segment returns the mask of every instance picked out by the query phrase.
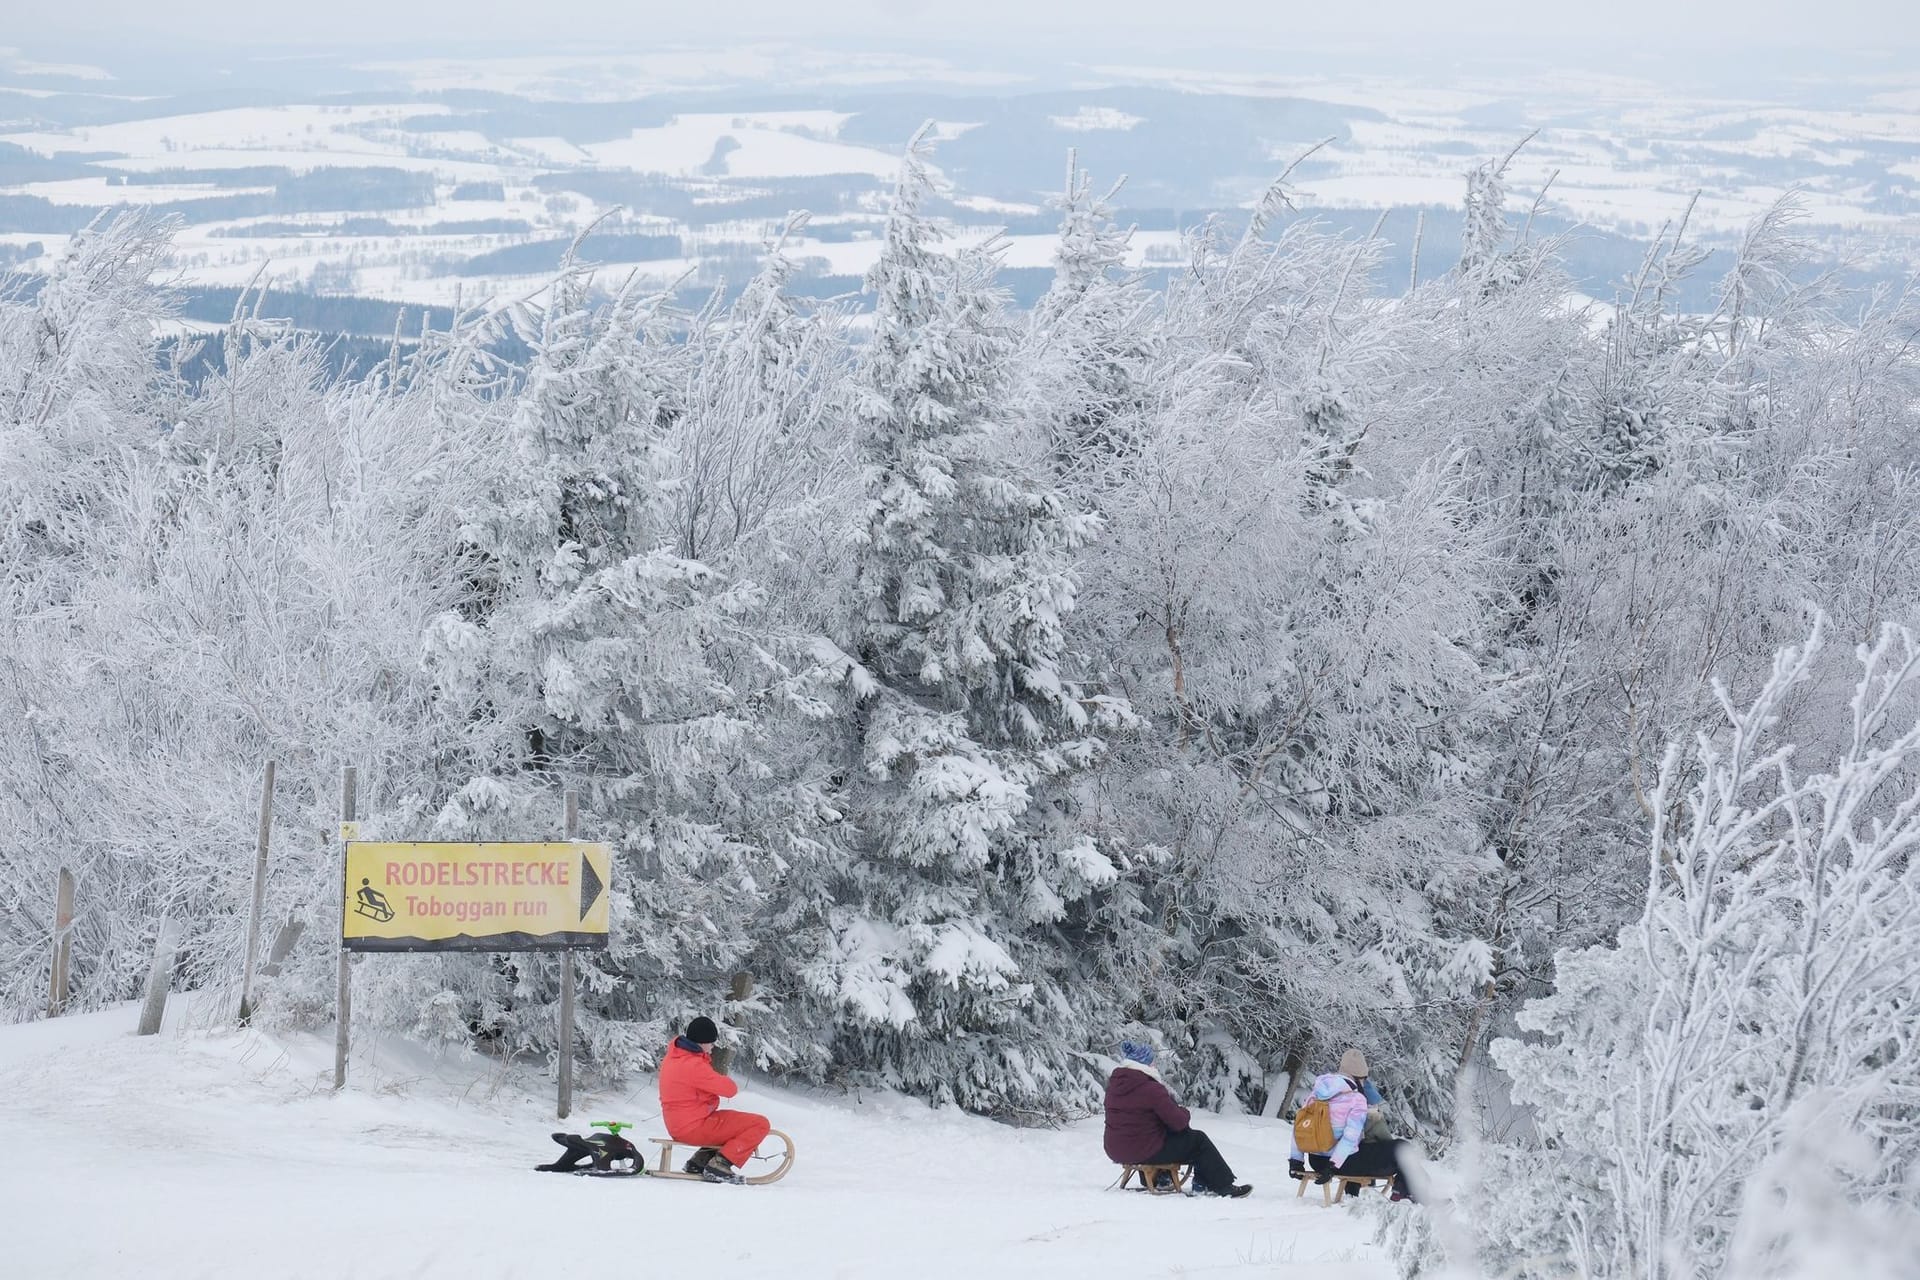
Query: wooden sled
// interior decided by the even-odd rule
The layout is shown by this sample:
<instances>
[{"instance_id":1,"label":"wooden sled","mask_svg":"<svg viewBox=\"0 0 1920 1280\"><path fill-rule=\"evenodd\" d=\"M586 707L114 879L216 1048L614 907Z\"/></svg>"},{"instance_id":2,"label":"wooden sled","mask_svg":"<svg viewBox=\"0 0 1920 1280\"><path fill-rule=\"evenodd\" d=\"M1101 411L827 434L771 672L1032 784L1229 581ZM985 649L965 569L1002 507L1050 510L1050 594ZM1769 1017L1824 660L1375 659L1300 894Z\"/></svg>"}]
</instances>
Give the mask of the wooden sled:
<instances>
[{"instance_id":1,"label":"wooden sled","mask_svg":"<svg viewBox=\"0 0 1920 1280\"><path fill-rule=\"evenodd\" d=\"M649 1140L657 1147L655 1165L646 1171L646 1176L698 1182L708 1181L698 1174L688 1173L678 1168L674 1156L674 1150L677 1144L672 1138L656 1137ZM743 1176L742 1181L747 1185L763 1185L778 1181L792 1168L796 1157L796 1148L791 1138L783 1132L776 1129L769 1131L768 1138L777 1138L784 1144L785 1152L778 1165L769 1172L753 1176ZM762 1157L756 1153L751 1162L774 1159L777 1157Z\"/></svg>"},{"instance_id":2,"label":"wooden sled","mask_svg":"<svg viewBox=\"0 0 1920 1280\"><path fill-rule=\"evenodd\" d=\"M1299 1184L1295 1198L1303 1198L1309 1185L1319 1185L1323 1193L1323 1207L1342 1203L1350 1184L1353 1188L1367 1188L1390 1181L1389 1177L1366 1175L1343 1175L1335 1172L1326 1183L1315 1183L1316 1173L1310 1169L1302 1175L1294 1175Z\"/></svg>"},{"instance_id":3,"label":"wooden sled","mask_svg":"<svg viewBox=\"0 0 1920 1280\"><path fill-rule=\"evenodd\" d=\"M1131 1179L1137 1176L1140 1183L1140 1189L1155 1195L1168 1194L1178 1195L1185 1194L1186 1185L1191 1175L1190 1166L1175 1164L1125 1164L1118 1188L1126 1190ZM1171 1187L1158 1186L1158 1176L1163 1173L1169 1176Z\"/></svg>"}]
</instances>

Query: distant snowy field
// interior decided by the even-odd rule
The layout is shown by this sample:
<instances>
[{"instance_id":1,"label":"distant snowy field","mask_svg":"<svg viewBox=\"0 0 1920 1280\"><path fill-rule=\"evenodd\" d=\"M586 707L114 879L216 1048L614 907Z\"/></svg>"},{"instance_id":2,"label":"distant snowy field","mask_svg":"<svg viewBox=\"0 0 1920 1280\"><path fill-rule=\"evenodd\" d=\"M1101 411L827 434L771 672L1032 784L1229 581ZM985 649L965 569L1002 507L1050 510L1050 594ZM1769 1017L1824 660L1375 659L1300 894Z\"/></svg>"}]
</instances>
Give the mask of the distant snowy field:
<instances>
[{"instance_id":1,"label":"distant snowy field","mask_svg":"<svg viewBox=\"0 0 1920 1280\"><path fill-rule=\"evenodd\" d=\"M606 1273L814 1277L1200 1276L1383 1280L1392 1270L1368 1241L1367 1208L1297 1200L1284 1176L1287 1132L1277 1121L1206 1116L1201 1121L1256 1192L1244 1201L1158 1197L1109 1190L1117 1172L1103 1157L1097 1117L1062 1131L1017 1130L892 1095L845 1096L788 1091L747 1079L740 1104L767 1113L797 1141L798 1163L780 1184L756 1188L562 1176L532 1171L559 1151L547 1134L602 1118L636 1121L640 1138L661 1131L650 1077L619 1093L580 1095L573 1119L554 1121L551 1082L468 1053L436 1058L416 1046L368 1038L357 1043L348 1090L331 1092L332 1037L182 1030L177 996L162 1036L135 1038L136 1007L0 1029L0 1204L5 1206L5 1274L26 1277L414 1277L507 1278Z\"/></svg>"},{"instance_id":2,"label":"distant snowy field","mask_svg":"<svg viewBox=\"0 0 1920 1280\"><path fill-rule=\"evenodd\" d=\"M503 263L502 250L550 244L619 209L608 229L681 235L685 250L618 264L654 286L735 284L788 209L812 209L818 230L789 241L802 278L825 278L830 295L873 263L881 205L906 137L922 118L936 119L936 155L963 238L1017 223L1009 267L1045 267L1052 238L1037 235L1069 146L1098 178L1134 175L1120 209L1157 211L1132 249L1136 269L1175 258L1178 232L1214 209L1245 208L1294 157L1331 137L1293 176L1300 204L1318 211L1458 209L1470 165L1506 153L1537 128L1508 173L1515 208L1645 241L1690 211L1689 235L1726 247L1783 192L1801 192L1804 230L1824 252L1896 281L1920 266L1920 74L1897 69L1803 86L1795 103L1679 89L1644 76L1575 74L1521 77L1226 74L1150 64L1082 68L1076 88L923 59L751 48L733 50L342 63L340 76L382 76L384 88L346 103L291 93L275 103L200 110L201 100L121 93L111 71L0 57L0 245L31 269L51 262L76 216L107 203L160 204L181 216L175 279L203 287L242 285L264 264L274 287L422 305L519 296L550 273ZM364 195L272 202L274 174L324 179L345 172L406 175L429 186L388 207ZM731 201L753 201L753 212L716 228L700 211ZM1580 284L1601 294L1627 270L1614 261ZM478 90L507 95L480 109L441 94ZM1385 233L1405 241L1414 235L1410 212ZM689 194L667 217L663 185Z\"/></svg>"}]
</instances>

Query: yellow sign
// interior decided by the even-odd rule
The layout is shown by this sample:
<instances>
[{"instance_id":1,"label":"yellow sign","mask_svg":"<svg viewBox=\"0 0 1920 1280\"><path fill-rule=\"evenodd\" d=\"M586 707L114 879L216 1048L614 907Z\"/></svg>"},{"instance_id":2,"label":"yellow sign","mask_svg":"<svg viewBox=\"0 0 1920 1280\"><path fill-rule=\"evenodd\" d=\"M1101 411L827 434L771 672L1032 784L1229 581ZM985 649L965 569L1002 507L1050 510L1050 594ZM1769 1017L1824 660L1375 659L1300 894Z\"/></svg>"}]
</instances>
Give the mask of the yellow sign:
<instances>
[{"instance_id":1,"label":"yellow sign","mask_svg":"<svg viewBox=\"0 0 1920 1280\"><path fill-rule=\"evenodd\" d=\"M579 842L523 843L347 842L342 941L346 949L368 951L456 950L503 951L605 947L608 943L611 855L606 844Z\"/></svg>"}]
</instances>

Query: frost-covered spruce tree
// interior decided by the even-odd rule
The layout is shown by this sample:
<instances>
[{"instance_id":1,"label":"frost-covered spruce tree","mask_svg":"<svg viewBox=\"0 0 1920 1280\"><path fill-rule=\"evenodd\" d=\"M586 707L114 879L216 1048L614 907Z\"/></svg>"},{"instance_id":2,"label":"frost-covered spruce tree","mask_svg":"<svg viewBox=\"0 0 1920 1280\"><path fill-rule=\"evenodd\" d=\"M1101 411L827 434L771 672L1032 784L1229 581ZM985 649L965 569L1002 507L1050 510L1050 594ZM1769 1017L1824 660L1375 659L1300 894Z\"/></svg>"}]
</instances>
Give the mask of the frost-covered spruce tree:
<instances>
[{"instance_id":1,"label":"frost-covered spruce tree","mask_svg":"<svg viewBox=\"0 0 1920 1280\"><path fill-rule=\"evenodd\" d=\"M1070 151L1065 189L1056 201L1061 217L1052 284L1031 313L1029 342L1016 366L1023 383L1019 397L1039 421L1039 431L1064 482L1096 503L1110 465L1133 447L1147 391L1147 367L1151 352L1147 293L1138 276L1126 273L1131 229L1118 226L1111 206L1125 179L1096 197L1089 178Z\"/></svg>"},{"instance_id":2,"label":"frost-covered spruce tree","mask_svg":"<svg viewBox=\"0 0 1920 1280\"><path fill-rule=\"evenodd\" d=\"M1064 625L1076 598L1072 554L1094 536L1099 522L1011 461L1004 389L1012 337L987 248L945 256L935 251L939 231L920 213L931 180L917 136L903 163L880 260L869 278L877 310L855 412L867 495L847 677L852 702L845 787L847 863L829 919L830 948L808 976L841 1013L840 1060L861 1075L976 1109L1055 1112L1090 1098L1093 1080L1075 1055L1112 1031L1102 993L1076 980L1102 940L1086 928L1089 901L1117 878L1115 864L1075 825L1059 791L1066 776L1097 761L1104 747L1098 732L1123 720L1125 707L1083 691L1063 669Z\"/></svg>"},{"instance_id":3,"label":"frost-covered spruce tree","mask_svg":"<svg viewBox=\"0 0 1920 1280\"><path fill-rule=\"evenodd\" d=\"M759 904L763 850L741 838L740 816L765 783L757 751L760 702L778 699L786 675L775 664L733 663L730 654L754 652L743 628L759 592L673 552L662 443L680 403L682 348L669 340L656 300L642 299L629 284L604 303L595 303L583 270L563 272L544 307L515 314L533 360L515 397L490 496L467 522L476 562L474 595L462 611L442 616L428 633L429 661L446 691L476 716L474 776L440 815L442 832L501 837L555 835L563 786L583 788L582 835L613 844L612 950L580 963L581 1033L594 1060L616 1070L646 1062L669 1039L668 1029L694 1009L710 1009L752 944L752 919ZM474 1024L515 1048L545 1049L552 1043L555 988L551 961L520 958L492 963L443 1007L446 1033Z\"/></svg>"},{"instance_id":4,"label":"frost-covered spruce tree","mask_svg":"<svg viewBox=\"0 0 1920 1280\"><path fill-rule=\"evenodd\" d=\"M1506 216L1507 170L1518 151L1532 138L1531 134L1498 162L1486 160L1468 172L1462 228L1462 248L1456 274L1483 298L1523 284L1539 257L1533 246L1521 239L1510 245L1516 235Z\"/></svg>"}]
</instances>

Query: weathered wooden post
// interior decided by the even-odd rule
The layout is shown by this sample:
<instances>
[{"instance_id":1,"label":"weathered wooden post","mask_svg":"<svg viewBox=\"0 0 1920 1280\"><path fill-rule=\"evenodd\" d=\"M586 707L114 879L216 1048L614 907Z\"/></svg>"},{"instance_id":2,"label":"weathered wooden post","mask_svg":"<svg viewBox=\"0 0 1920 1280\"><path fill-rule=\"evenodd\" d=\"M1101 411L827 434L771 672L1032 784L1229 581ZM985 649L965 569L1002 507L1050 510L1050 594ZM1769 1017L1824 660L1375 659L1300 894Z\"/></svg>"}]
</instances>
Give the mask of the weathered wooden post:
<instances>
[{"instance_id":1,"label":"weathered wooden post","mask_svg":"<svg viewBox=\"0 0 1920 1280\"><path fill-rule=\"evenodd\" d=\"M305 929L305 920L290 917L281 927L269 952L268 960L261 970L263 976L276 977Z\"/></svg>"},{"instance_id":2,"label":"weathered wooden post","mask_svg":"<svg viewBox=\"0 0 1920 1280\"><path fill-rule=\"evenodd\" d=\"M729 1004L736 1007L750 997L754 979L750 973L738 972L732 976L729 994ZM722 1074L727 1074L730 1067L733 1049L729 1048L715 1048L712 1058L714 1069Z\"/></svg>"},{"instance_id":3,"label":"weathered wooden post","mask_svg":"<svg viewBox=\"0 0 1920 1280\"><path fill-rule=\"evenodd\" d=\"M1280 1105L1281 1109L1291 1105L1300 1081L1300 1076L1305 1061L1296 1053L1290 1053L1287 1062L1287 1078Z\"/></svg>"},{"instance_id":4,"label":"weathered wooden post","mask_svg":"<svg viewBox=\"0 0 1920 1280\"><path fill-rule=\"evenodd\" d=\"M68 996L69 971L74 894L74 880L70 871L63 866L58 872L48 1017L58 1016L63 1012Z\"/></svg>"},{"instance_id":5,"label":"weathered wooden post","mask_svg":"<svg viewBox=\"0 0 1920 1280\"><path fill-rule=\"evenodd\" d=\"M343 1089L346 1081L350 1034L350 953L344 944L344 939L339 939L336 1009L337 1013L334 1083L335 1090ZM356 769L349 766L343 769L341 798L342 898L339 918L344 921L346 910L345 842L356 834L352 829L356 819Z\"/></svg>"},{"instance_id":6,"label":"weathered wooden post","mask_svg":"<svg viewBox=\"0 0 1920 1280\"><path fill-rule=\"evenodd\" d=\"M136 1032L141 1036L157 1035L161 1028L170 985L177 943L176 924L169 918L163 918L156 939L154 955L148 978L142 1012Z\"/></svg>"},{"instance_id":7,"label":"weathered wooden post","mask_svg":"<svg viewBox=\"0 0 1920 1280\"><path fill-rule=\"evenodd\" d=\"M1267 1084L1267 1097L1260 1113L1263 1118L1281 1118L1285 1109L1290 1103L1302 1061L1291 1049L1284 1057L1282 1066L1269 1073Z\"/></svg>"},{"instance_id":8,"label":"weathered wooden post","mask_svg":"<svg viewBox=\"0 0 1920 1280\"><path fill-rule=\"evenodd\" d=\"M251 990L255 972L264 902L273 802L276 762L270 759L265 766L258 827L257 853L238 1021L242 1025L248 1024L253 1013Z\"/></svg>"},{"instance_id":9,"label":"weathered wooden post","mask_svg":"<svg viewBox=\"0 0 1920 1280\"><path fill-rule=\"evenodd\" d=\"M557 1117L563 1120L570 1115L573 1081L574 1004L574 970L572 949L570 945L562 954L559 1041L559 1067ZM564 838L571 841L578 837L578 792L572 788L564 792Z\"/></svg>"}]
</instances>

